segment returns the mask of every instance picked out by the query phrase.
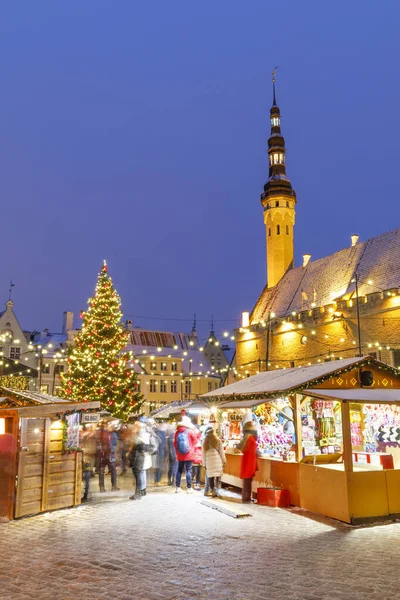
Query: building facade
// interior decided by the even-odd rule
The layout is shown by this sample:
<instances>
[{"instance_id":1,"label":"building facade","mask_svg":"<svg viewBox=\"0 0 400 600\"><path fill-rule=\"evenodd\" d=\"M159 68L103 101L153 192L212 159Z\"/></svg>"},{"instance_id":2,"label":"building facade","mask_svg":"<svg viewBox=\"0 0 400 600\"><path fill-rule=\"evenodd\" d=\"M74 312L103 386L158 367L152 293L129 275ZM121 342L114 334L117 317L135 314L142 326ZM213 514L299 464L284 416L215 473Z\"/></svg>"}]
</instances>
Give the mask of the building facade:
<instances>
[{"instance_id":1,"label":"building facade","mask_svg":"<svg viewBox=\"0 0 400 600\"><path fill-rule=\"evenodd\" d=\"M189 334L148 330L143 330L139 328L132 328L132 324L128 321L129 342L126 349L133 352L134 367L137 375L139 391L144 395L144 412L147 414L167 403L178 401L195 400L201 395L221 387L222 377L215 373L215 367L210 365L204 354L204 349L198 345L196 333Z\"/></svg>"},{"instance_id":2,"label":"building facade","mask_svg":"<svg viewBox=\"0 0 400 600\"><path fill-rule=\"evenodd\" d=\"M365 241L359 241L358 235L352 235L347 247L331 255L312 261L310 255L303 255L303 265L294 268L294 231L296 196L286 173L285 143L281 132L280 111L277 105L274 88L271 112L271 135L268 141L269 177L261 197L266 228L267 266L267 283L250 315L249 324L236 331L236 364L239 377L245 377L264 370L305 365L355 356L370 355L400 368L400 228Z\"/></svg>"}]
</instances>

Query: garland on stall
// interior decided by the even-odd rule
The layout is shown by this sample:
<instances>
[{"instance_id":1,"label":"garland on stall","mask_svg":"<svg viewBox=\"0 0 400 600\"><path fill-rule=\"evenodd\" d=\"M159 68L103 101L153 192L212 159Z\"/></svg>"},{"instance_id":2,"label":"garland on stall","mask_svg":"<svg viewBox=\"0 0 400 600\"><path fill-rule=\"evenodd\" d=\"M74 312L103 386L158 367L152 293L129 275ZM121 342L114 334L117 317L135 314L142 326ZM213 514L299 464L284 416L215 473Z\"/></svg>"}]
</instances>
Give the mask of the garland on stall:
<instances>
[{"instance_id":1,"label":"garland on stall","mask_svg":"<svg viewBox=\"0 0 400 600\"><path fill-rule=\"evenodd\" d=\"M22 391L29 390L29 378L24 376L6 375L2 375L4 376L0 376L0 387L6 387L17 390Z\"/></svg>"},{"instance_id":2,"label":"garland on stall","mask_svg":"<svg viewBox=\"0 0 400 600\"><path fill-rule=\"evenodd\" d=\"M371 359L361 361L353 364L346 368L335 371L318 378L306 381L305 383L295 387L270 393L264 392L224 395L218 396L214 395L202 399L212 400L220 400L226 402L242 400L263 400L267 402L271 399L275 399L295 393L300 393L304 390L316 385L318 386L328 380L341 375L372 364L378 369L387 372L389 372L398 378L399 374L398 370L390 366L371 358ZM258 375L252 376L257 377Z\"/></svg>"}]
</instances>

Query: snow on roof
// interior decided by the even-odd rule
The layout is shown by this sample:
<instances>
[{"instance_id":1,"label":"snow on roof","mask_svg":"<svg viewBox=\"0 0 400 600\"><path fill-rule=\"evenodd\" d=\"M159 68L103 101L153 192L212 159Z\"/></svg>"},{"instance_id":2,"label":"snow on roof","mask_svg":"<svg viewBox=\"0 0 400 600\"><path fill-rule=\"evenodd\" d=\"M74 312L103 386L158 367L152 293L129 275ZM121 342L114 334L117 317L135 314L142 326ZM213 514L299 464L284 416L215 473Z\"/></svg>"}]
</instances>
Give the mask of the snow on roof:
<instances>
[{"instance_id":1,"label":"snow on roof","mask_svg":"<svg viewBox=\"0 0 400 600\"><path fill-rule=\"evenodd\" d=\"M298 312L311 309L314 302L317 306L322 306L342 297L347 294L354 293L354 284L351 280L357 272L359 279L359 292L360 296L383 290L400 287L400 228L352 246L320 259L309 262L306 267L302 266L289 270L275 287L264 289L253 310L251 317L251 323L256 323L267 318L269 312L274 312L278 316L284 316L293 311ZM367 283L372 280L372 284Z\"/></svg>"},{"instance_id":2,"label":"snow on roof","mask_svg":"<svg viewBox=\"0 0 400 600\"><path fill-rule=\"evenodd\" d=\"M245 396L258 394L267 396L281 392L284 394L289 391L303 386L308 383L316 380L338 371L343 371L350 367L371 359L371 357L360 357L332 361L311 366L277 370L263 372L247 378L208 393L200 397L206 399Z\"/></svg>"}]
</instances>

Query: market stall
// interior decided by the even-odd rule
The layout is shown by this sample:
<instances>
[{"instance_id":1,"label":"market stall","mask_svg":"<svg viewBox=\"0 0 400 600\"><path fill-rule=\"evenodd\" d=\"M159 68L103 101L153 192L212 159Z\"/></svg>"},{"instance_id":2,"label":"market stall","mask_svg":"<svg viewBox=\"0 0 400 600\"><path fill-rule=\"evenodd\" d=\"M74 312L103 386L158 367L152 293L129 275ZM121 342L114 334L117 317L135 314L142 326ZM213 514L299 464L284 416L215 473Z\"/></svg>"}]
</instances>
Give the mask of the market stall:
<instances>
[{"instance_id":1,"label":"market stall","mask_svg":"<svg viewBox=\"0 0 400 600\"><path fill-rule=\"evenodd\" d=\"M10 519L80 504L81 500L82 455L79 449L79 432L81 413L99 408L99 402L77 403L37 392L0 387L0 515Z\"/></svg>"},{"instance_id":2,"label":"market stall","mask_svg":"<svg viewBox=\"0 0 400 600\"><path fill-rule=\"evenodd\" d=\"M235 422L235 427L225 426L226 435L231 436L226 442L228 456L223 481L241 488L240 457L233 448L240 437L242 421L251 418L256 420L259 433L258 444L261 455L252 491L260 487L273 487L289 490L292 504L348 522L400 514L400 376L397 370L370 357L364 357L329 362L309 367L264 372L206 395L208 403L212 398L224 416L224 423ZM220 431L224 437L224 426Z\"/></svg>"}]
</instances>

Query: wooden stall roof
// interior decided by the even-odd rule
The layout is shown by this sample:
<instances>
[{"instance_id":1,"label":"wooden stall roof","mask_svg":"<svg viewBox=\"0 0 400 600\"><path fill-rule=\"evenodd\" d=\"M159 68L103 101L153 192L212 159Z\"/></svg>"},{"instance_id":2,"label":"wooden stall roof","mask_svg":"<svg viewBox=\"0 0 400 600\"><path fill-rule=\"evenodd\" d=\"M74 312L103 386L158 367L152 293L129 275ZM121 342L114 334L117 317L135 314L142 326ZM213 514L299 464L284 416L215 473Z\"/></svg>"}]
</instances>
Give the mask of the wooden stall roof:
<instances>
[{"instance_id":1,"label":"wooden stall roof","mask_svg":"<svg viewBox=\"0 0 400 600\"><path fill-rule=\"evenodd\" d=\"M39 392L26 390L18 390L6 387L0 386L0 410L17 410L20 416L42 416L46 414L67 412L73 410L83 410L100 408L100 401L88 402L77 402Z\"/></svg>"},{"instance_id":2,"label":"wooden stall roof","mask_svg":"<svg viewBox=\"0 0 400 600\"><path fill-rule=\"evenodd\" d=\"M381 388L377 389L367 388L359 388L357 389L338 389L334 390L320 389L305 389L302 393L308 396L324 400L334 400L365 403L380 403L384 404L391 403L400 403L400 389L387 389Z\"/></svg>"},{"instance_id":3,"label":"wooden stall roof","mask_svg":"<svg viewBox=\"0 0 400 600\"><path fill-rule=\"evenodd\" d=\"M397 369L379 361L370 356L337 360L304 367L299 367L263 372L205 394L201 396L202 400L228 401L247 400L259 400L288 395L297 391L302 392L304 388L313 388L325 381L351 370L370 365L378 369L385 369L398 379L400 375Z\"/></svg>"}]
</instances>

